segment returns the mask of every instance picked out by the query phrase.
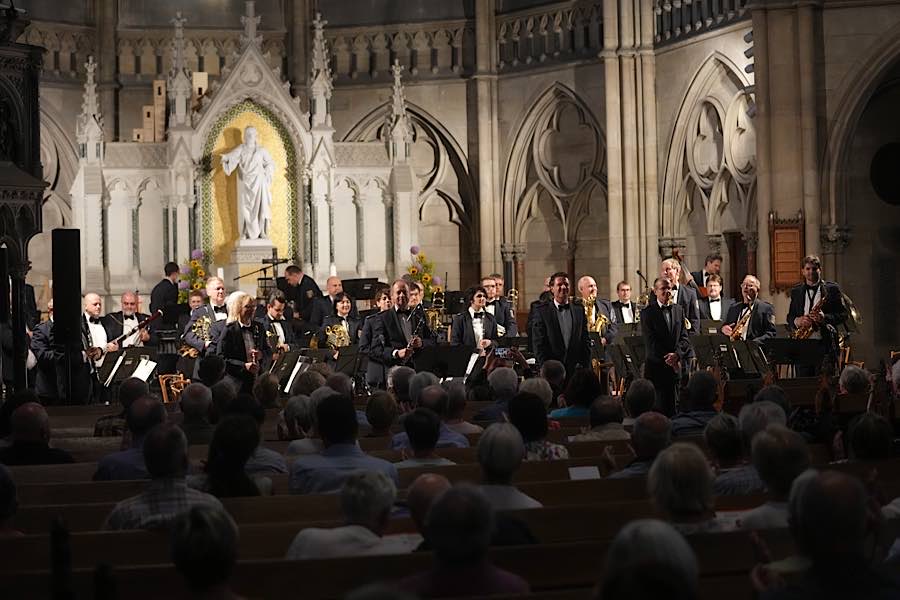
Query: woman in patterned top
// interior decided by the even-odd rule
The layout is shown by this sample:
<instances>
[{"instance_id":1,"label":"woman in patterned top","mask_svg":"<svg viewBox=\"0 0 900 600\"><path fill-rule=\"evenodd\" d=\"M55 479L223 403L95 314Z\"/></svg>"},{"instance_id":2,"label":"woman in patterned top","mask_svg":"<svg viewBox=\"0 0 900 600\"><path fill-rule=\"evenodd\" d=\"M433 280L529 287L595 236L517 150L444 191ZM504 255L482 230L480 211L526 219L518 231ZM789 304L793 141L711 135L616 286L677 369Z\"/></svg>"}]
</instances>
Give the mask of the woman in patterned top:
<instances>
[{"instance_id":1,"label":"woman in patterned top","mask_svg":"<svg viewBox=\"0 0 900 600\"><path fill-rule=\"evenodd\" d=\"M526 451L526 460L530 461L539 460L560 460L569 458L568 451L565 446L547 441L548 425L544 404L541 398L534 394L526 392L519 392L509 403L509 420L520 432L525 443Z\"/></svg>"}]
</instances>

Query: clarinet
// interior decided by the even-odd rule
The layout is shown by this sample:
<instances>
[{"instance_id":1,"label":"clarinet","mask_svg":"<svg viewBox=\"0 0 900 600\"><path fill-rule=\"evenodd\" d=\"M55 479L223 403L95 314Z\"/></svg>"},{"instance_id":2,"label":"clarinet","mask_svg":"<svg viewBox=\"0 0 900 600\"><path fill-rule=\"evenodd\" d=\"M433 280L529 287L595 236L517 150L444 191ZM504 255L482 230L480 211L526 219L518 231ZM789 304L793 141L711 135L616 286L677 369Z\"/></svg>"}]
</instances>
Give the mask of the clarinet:
<instances>
[{"instance_id":1,"label":"clarinet","mask_svg":"<svg viewBox=\"0 0 900 600\"><path fill-rule=\"evenodd\" d=\"M408 352L406 356L402 361L403 366L407 364L411 358L414 352L412 345L412 341L421 334L422 327L426 319L424 315L422 315L418 322L415 330L412 334L406 348ZM414 314L422 309L422 305L419 303L411 313L409 318L411 319Z\"/></svg>"}]
</instances>

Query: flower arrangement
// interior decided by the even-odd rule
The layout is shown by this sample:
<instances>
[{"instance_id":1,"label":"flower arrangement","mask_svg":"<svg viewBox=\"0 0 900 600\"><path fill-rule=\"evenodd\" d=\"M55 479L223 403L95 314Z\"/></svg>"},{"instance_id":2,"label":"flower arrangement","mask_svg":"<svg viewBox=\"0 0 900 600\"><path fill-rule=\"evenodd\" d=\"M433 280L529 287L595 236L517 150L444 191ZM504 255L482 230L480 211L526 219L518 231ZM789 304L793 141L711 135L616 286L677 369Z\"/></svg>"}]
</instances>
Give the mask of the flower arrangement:
<instances>
[{"instance_id":1,"label":"flower arrangement","mask_svg":"<svg viewBox=\"0 0 900 600\"><path fill-rule=\"evenodd\" d=\"M203 250L195 249L191 251L189 262L181 266L178 285L179 294L178 299L178 303L187 303L190 292L196 290L200 290L206 296L205 287L206 274L205 265L206 259Z\"/></svg>"},{"instance_id":2,"label":"flower arrangement","mask_svg":"<svg viewBox=\"0 0 900 600\"><path fill-rule=\"evenodd\" d=\"M442 291L443 282L441 278L433 273L434 269L434 263L428 260L424 252L422 252L419 246L415 245L410 248L410 252L412 256L411 262L407 268L407 273L410 278L421 283L424 289L424 299L430 300L434 292Z\"/></svg>"}]
</instances>

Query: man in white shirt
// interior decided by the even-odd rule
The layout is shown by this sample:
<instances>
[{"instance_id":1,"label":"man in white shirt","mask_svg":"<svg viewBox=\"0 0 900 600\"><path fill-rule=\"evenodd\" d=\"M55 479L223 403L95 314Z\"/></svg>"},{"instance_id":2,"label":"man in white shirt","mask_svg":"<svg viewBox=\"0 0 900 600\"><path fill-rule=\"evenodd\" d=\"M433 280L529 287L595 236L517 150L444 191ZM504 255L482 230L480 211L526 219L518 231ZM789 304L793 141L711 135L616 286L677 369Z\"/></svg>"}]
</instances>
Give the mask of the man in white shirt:
<instances>
[{"instance_id":1,"label":"man in white shirt","mask_svg":"<svg viewBox=\"0 0 900 600\"><path fill-rule=\"evenodd\" d=\"M106 332L108 340L114 340L122 335L135 330L140 322L146 319L148 315L137 312L138 306L138 297L136 293L128 291L121 295L121 311L109 313L101 320ZM121 342L121 348L142 346L151 340L147 328L135 331Z\"/></svg>"},{"instance_id":2,"label":"man in white shirt","mask_svg":"<svg viewBox=\"0 0 900 600\"><path fill-rule=\"evenodd\" d=\"M206 283L206 290L209 303L194 309L183 333L184 342L199 351L202 357L209 350L212 344L217 341L213 331L213 325L220 322L224 325L227 318L227 309L225 305L225 299L226 295L224 281L218 277L209 277ZM203 338L193 331L195 323L201 319L207 319L210 323L207 329L210 333L210 338ZM220 331L221 326L216 328L216 334Z\"/></svg>"},{"instance_id":3,"label":"man in white shirt","mask_svg":"<svg viewBox=\"0 0 900 600\"><path fill-rule=\"evenodd\" d=\"M723 321L728 314L730 308L734 301L723 296L723 291L722 280L720 276L715 274L710 274L707 279L707 285L708 297L699 299L699 304L700 318L708 320Z\"/></svg>"},{"instance_id":4,"label":"man in white shirt","mask_svg":"<svg viewBox=\"0 0 900 600\"><path fill-rule=\"evenodd\" d=\"M618 300L612 302L613 309L618 323L630 324L635 322L636 307L631 300L631 289L630 284L626 281L620 281L616 288Z\"/></svg>"},{"instance_id":5,"label":"man in white shirt","mask_svg":"<svg viewBox=\"0 0 900 600\"><path fill-rule=\"evenodd\" d=\"M102 311L102 301L99 295L95 293L89 293L84 296L84 320L87 334L85 348L86 357L94 361L95 368L99 369L102 364L106 353L117 351L120 347L114 342L108 342L107 333L102 323L101 315Z\"/></svg>"}]
</instances>

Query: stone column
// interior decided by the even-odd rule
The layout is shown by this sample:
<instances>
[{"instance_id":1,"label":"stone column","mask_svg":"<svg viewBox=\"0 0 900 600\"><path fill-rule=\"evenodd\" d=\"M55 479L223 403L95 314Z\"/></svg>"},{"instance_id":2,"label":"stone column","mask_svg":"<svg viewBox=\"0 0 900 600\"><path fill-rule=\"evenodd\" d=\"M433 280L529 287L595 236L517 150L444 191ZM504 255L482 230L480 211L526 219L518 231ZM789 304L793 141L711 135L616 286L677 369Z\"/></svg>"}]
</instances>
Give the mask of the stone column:
<instances>
[{"instance_id":1,"label":"stone column","mask_svg":"<svg viewBox=\"0 0 900 600\"><path fill-rule=\"evenodd\" d=\"M392 195L386 191L383 194L383 199L385 210L385 238L386 246L385 250L386 260L385 270L388 280L393 279L396 275L395 249L396 243L395 237L394 216L394 208L396 204Z\"/></svg>"},{"instance_id":2,"label":"stone column","mask_svg":"<svg viewBox=\"0 0 900 600\"><path fill-rule=\"evenodd\" d=\"M365 213L365 205L359 193L354 195L353 202L355 209L355 223L357 238L356 243L357 253L357 261L356 268L357 276L363 278L367 276L366 257Z\"/></svg>"},{"instance_id":3,"label":"stone column","mask_svg":"<svg viewBox=\"0 0 900 600\"><path fill-rule=\"evenodd\" d=\"M103 295L106 290L105 263L103 253L103 242L105 235L103 224L103 217L106 207L102 196L98 194L89 194L84 197L84 219L81 231L81 246L83 250L82 258L83 262L82 285L84 290L96 292Z\"/></svg>"},{"instance_id":4,"label":"stone column","mask_svg":"<svg viewBox=\"0 0 900 600\"><path fill-rule=\"evenodd\" d=\"M302 227L299 227L303 233L303 244L302 259L303 269L305 273L313 274L314 255L313 246L315 243L315 238L313 226L313 210L310 183L311 174L308 168L302 169L302 203L299 217Z\"/></svg>"},{"instance_id":5,"label":"stone column","mask_svg":"<svg viewBox=\"0 0 900 600\"><path fill-rule=\"evenodd\" d=\"M820 230L822 259L824 263L823 268L824 272L828 274L825 279L836 280L837 276L842 273L843 266L842 261L843 253L849 245L851 239L850 228L836 225L823 225Z\"/></svg>"},{"instance_id":6,"label":"stone column","mask_svg":"<svg viewBox=\"0 0 900 600\"><path fill-rule=\"evenodd\" d=\"M497 126L496 31L495 20L496 0L481 0L475 3L475 19L476 67L471 84L474 88L475 112L477 137L475 157L469 162L477 174L479 207L480 273L489 273L496 270L498 249L500 240L498 233L501 222L501 202L498 194L497 173L498 158L497 149Z\"/></svg>"},{"instance_id":7,"label":"stone column","mask_svg":"<svg viewBox=\"0 0 900 600\"><path fill-rule=\"evenodd\" d=\"M519 294L517 310L525 310L528 305L528 300L531 296L527 295L525 275L525 264L526 248L524 244L515 246L515 251L513 257L513 265L515 273L515 281Z\"/></svg>"},{"instance_id":8,"label":"stone column","mask_svg":"<svg viewBox=\"0 0 900 600\"><path fill-rule=\"evenodd\" d=\"M107 204L108 223L115 224L105 232L108 251L108 264L111 288L115 291L119 291L125 287L131 287L134 281L135 269L133 247L134 238L133 223L133 213L137 206L137 197L129 192L114 192L114 197L110 198Z\"/></svg>"},{"instance_id":9,"label":"stone column","mask_svg":"<svg viewBox=\"0 0 900 600\"><path fill-rule=\"evenodd\" d=\"M513 244L503 243L500 249L503 265L502 272L507 289L514 287L518 284L518 280L514 279L515 276L513 263L515 254L514 246Z\"/></svg>"},{"instance_id":10,"label":"stone column","mask_svg":"<svg viewBox=\"0 0 900 600\"><path fill-rule=\"evenodd\" d=\"M757 238L755 257L758 277L762 283L763 290L770 289L772 279L770 260L769 215L772 205L772 158L770 149L771 139L770 121L771 109L769 98L769 83L767 77L761 75L768 71L768 13L763 3L753 4L752 18L754 39L754 59L757 115L755 120L757 139Z\"/></svg>"},{"instance_id":11,"label":"stone column","mask_svg":"<svg viewBox=\"0 0 900 600\"><path fill-rule=\"evenodd\" d=\"M179 261L186 257L189 257L192 249L190 246L190 216L193 209L193 204L191 196L178 196L175 201L174 219L176 224L176 239L174 240L175 252L175 260Z\"/></svg>"},{"instance_id":12,"label":"stone column","mask_svg":"<svg viewBox=\"0 0 900 600\"><path fill-rule=\"evenodd\" d=\"M303 96L306 88L308 74L310 39L309 35L311 15L310 0L285 0L285 24L288 31L287 49L290 60L288 67L289 75L292 85L292 94L296 96Z\"/></svg>"},{"instance_id":13,"label":"stone column","mask_svg":"<svg viewBox=\"0 0 900 600\"><path fill-rule=\"evenodd\" d=\"M609 258L609 271L610 281L619 281L625 278L626 269L625 250L625 227L622 156L620 70L617 52L619 48L619 23L617 17L620 3L615 0L603 0L603 14L608 16L603 22L604 48L600 55L604 62L606 111L608 218Z\"/></svg>"},{"instance_id":14,"label":"stone column","mask_svg":"<svg viewBox=\"0 0 900 600\"><path fill-rule=\"evenodd\" d=\"M107 141L115 141L119 139L119 123L117 105L118 82L116 77L117 55L117 40L116 31L118 19L118 2L111 2L104 0L95 0L94 11L96 17L97 49L99 68L98 87L100 99L100 109L105 118L105 128L108 135Z\"/></svg>"},{"instance_id":15,"label":"stone column","mask_svg":"<svg viewBox=\"0 0 900 600\"><path fill-rule=\"evenodd\" d=\"M805 241L807 254L818 254L820 248L821 202L819 196L817 125L817 85L816 42L814 22L817 9L813 2L798 3L797 14L797 58L799 73L800 111L803 205L805 220Z\"/></svg>"},{"instance_id":16,"label":"stone column","mask_svg":"<svg viewBox=\"0 0 900 600\"><path fill-rule=\"evenodd\" d=\"M758 271L759 266L757 260L758 238L758 232L752 231L747 231L742 234L742 238L746 244L747 250L747 262L746 266L748 274L756 274L759 278ZM733 274L732 277L740 277L742 274Z\"/></svg>"},{"instance_id":17,"label":"stone column","mask_svg":"<svg viewBox=\"0 0 900 600\"><path fill-rule=\"evenodd\" d=\"M654 33L655 14L652 0L641 0L640 4L641 18L640 41L637 60L641 86L640 95L643 100L641 118L643 124L641 140L643 174L642 172L643 212L642 229L644 237L644 243L640 268L646 272L656 260L658 249L658 239L660 226L659 211L660 198L658 188L657 108L655 76ZM611 280L612 286L619 280Z\"/></svg>"}]
</instances>

